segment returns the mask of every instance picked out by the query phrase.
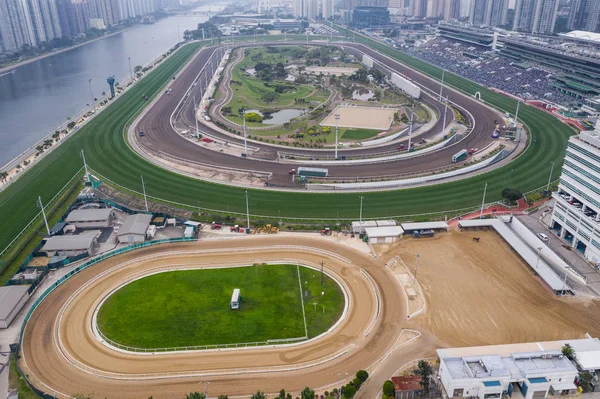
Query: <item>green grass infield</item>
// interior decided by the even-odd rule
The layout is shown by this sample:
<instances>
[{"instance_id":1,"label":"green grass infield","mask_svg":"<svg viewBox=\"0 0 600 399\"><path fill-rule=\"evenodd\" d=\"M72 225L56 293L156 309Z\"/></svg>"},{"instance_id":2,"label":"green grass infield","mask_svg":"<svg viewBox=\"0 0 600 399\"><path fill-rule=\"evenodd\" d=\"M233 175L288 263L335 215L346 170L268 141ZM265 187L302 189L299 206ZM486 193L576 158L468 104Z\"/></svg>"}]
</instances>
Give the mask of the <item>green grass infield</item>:
<instances>
[{"instance_id":1,"label":"green grass infield","mask_svg":"<svg viewBox=\"0 0 600 399\"><path fill-rule=\"evenodd\" d=\"M137 348L175 348L195 346L252 343L303 337L313 338L330 328L341 316L345 303L341 287L332 279L324 274L322 286L320 271L288 264L284 265L257 265L246 267L189 270L158 273L129 283L111 295L101 307L98 316L98 327L106 337L120 344ZM230 310L230 301L234 288L239 288L241 293L240 310Z\"/></svg>"}]
</instances>

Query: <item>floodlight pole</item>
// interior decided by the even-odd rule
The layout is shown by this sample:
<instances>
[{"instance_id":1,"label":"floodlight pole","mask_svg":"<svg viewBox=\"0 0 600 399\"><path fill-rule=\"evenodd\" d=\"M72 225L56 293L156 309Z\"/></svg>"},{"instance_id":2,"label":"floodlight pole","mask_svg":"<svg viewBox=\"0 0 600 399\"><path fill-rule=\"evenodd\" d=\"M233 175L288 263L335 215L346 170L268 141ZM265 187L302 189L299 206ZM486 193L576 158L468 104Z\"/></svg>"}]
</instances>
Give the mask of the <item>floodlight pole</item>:
<instances>
[{"instance_id":1,"label":"floodlight pole","mask_svg":"<svg viewBox=\"0 0 600 399\"><path fill-rule=\"evenodd\" d=\"M245 117L246 111L244 107L242 115L243 120L243 124L244 142L244 152L243 156L247 156L248 153L247 148L247 136L246 121Z\"/></svg>"},{"instance_id":2,"label":"floodlight pole","mask_svg":"<svg viewBox=\"0 0 600 399\"><path fill-rule=\"evenodd\" d=\"M550 185L552 177L553 170L555 163L555 161L552 161L551 164L551 168L549 177L546 189L546 191L549 191L550 187Z\"/></svg>"},{"instance_id":3,"label":"floodlight pole","mask_svg":"<svg viewBox=\"0 0 600 399\"><path fill-rule=\"evenodd\" d=\"M44 221L47 231L48 235L50 235L50 231L47 220L43 204L42 203L41 196L38 196L38 206L40 207L43 217Z\"/></svg>"},{"instance_id":4,"label":"floodlight pole","mask_svg":"<svg viewBox=\"0 0 600 399\"><path fill-rule=\"evenodd\" d=\"M339 145L338 142L339 124L340 114L338 113L339 114L335 114L336 125L335 140L335 160L339 159L338 158L338 149Z\"/></svg>"},{"instance_id":5,"label":"floodlight pole","mask_svg":"<svg viewBox=\"0 0 600 399\"><path fill-rule=\"evenodd\" d=\"M145 204L145 208L147 213L149 212L147 200L145 188L145 185L144 180L142 175L141 177L142 185L144 198Z\"/></svg>"},{"instance_id":6,"label":"floodlight pole","mask_svg":"<svg viewBox=\"0 0 600 399\"><path fill-rule=\"evenodd\" d=\"M197 109L196 98L195 95L193 99L194 101L194 115L196 131L196 138L199 138L199 131L197 113Z\"/></svg>"},{"instance_id":7,"label":"floodlight pole","mask_svg":"<svg viewBox=\"0 0 600 399\"><path fill-rule=\"evenodd\" d=\"M93 111L95 111L96 110L95 99L93 92L92 85L92 79L90 78L88 82L89 83L90 91L93 102Z\"/></svg>"},{"instance_id":8,"label":"floodlight pole","mask_svg":"<svg viewBox=\"0 0 600 399\"><path fill-rule=\"evenodd\" d=\"M359 219L359 223L361 226L362 228L362 217L363 201L364 197L362 196L360 196L360 206Z\"/></svg>"},{"instance_id":9,"label":"floodlight pole","mask_svg":"<svg viewBox=\"0 0 600 399\"><path fill-rule=\"evenodd\" d=\"M321 265L321 285L323 285L323 279L324 267L324 263L322 260Z\"/></svg>"},{"instance_id":10,"label":"floodlight pole","mask_svg":"<svg viewBox=\"0 0 600 399\"><path fill-rule=\"evenodd\" d=\"M439 101L443 100L442 99L442 93L444 82L445 69L443 69L442 72L441 87L440 85Z\"/></svg>"},{"instance_id":11,"label":"floodlight pole","mask_svg":"<svg viewBox=\"0 0 600 399\"><path fill-rule=\"evenodd\" d=\"M539 263L540 260L542 247L537 247L537 253L538 255L535 268L536 268L537 271Z\"/></svg>"},{"instance_id":12,"label":"floodlight pole","mask_svg":"<svg viewBox=\"0 0 600 399\"><path fill-rule=\"evenodd\" d=\"M414 106L411 106L410 114L409 131L408 138L409 136L408 145L408 150L410 153L411 146L411 142L413 127L413 118L414 114L413 109Z\"/></svg>"},{"instance_id":13,"label":"floodlight pole","mask_svg":"<svg viewBox=\"0 0 600 399\"><path fill-rule=\"evenodd\" d=\"M246 205L247 215L247 228L250 229L250 220L249 207L248 196L248 192L246 189L245 194Z\"/></svg>"},{"instance_id":14,"label":"floodlight pole","mask_svg":"<svg viewBox=\"0 0 600 399\"><path fill-rule=\"evenodd\" d=\"M133 84L133 71L131 65L131 57L128 57L129 66L130 72L130 79Z\"/></svg>"},{"instance_id":15,"label":"floodlight pole","mask_svg":"<svg viewBox=\"0 0 600 399\"><path fill-rule=\"evenodd\" d=\"M487 183L486 181L484 188L484 190L482 202L480 214L480 219L484 218L483 217L483 213L485 200L487 187Z\"/></svg>"},{"instance_id":16,"label":"floodlight pole","mask_svg":"<svg viewBox=\"0 0 600 399\"><path fill-rule=\"evenodd\" d=\"M85 172L85 177L89 180L87 181L91 181L90 176L89 178L89 173L88 168L85 157L83 149L81 149L80 153L83 161Z\"/></svg>"},{"instance_id":17,"label":"floodlight pole","mask_svg":"<svg viewBox=\"0 0 600 399\"><path fill-rule=\"evenodd\" d=\"M415 268L414 272L413 281L413 285L415 284L417 275L418 266L418 262L420 255L418 254L416 254Z\"/></svg>"},{"instance_id":18,"label":"floodlight pole","mask_svg":"<svg viewBox=\"0 0 600 399\"><path fill-rule=\"evenodd\" d=\"M520 100L518 100L515 114L515 126L517 125L518 121L518 116L520 104Z\"/></svg>"},{"instance_id":19,"label":"floodlight pole","mask_svg":"<svg viewBox=\"0 0 600 399\"><path fill-rule=\"evenodd\" d=\"M446 119L448 103L448 96L446 96L445 103L443 118L443 128L442 133L444 133L446 128Z\"/></svg>"}]
</instances>

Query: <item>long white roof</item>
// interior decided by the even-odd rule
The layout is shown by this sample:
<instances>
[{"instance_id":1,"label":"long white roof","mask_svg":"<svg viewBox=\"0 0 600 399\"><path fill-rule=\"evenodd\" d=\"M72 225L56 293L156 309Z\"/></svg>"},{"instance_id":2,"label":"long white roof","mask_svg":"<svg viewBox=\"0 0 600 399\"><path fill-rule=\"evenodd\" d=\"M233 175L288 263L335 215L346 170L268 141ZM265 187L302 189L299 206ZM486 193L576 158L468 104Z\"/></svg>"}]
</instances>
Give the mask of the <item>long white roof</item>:
<instances>
[{"instance_id":1,"label":"long white roof","mask_svg":"<svg viewBox=\"0 0 600 399\"><path fill-rule=\"evenodd\" d=\"M366 233L369 238L377 238L392 237L396 237L403 234L404 230L399 226L385 226L383 227L368 227L364 229Z\"/></svg>"}]
</instances>

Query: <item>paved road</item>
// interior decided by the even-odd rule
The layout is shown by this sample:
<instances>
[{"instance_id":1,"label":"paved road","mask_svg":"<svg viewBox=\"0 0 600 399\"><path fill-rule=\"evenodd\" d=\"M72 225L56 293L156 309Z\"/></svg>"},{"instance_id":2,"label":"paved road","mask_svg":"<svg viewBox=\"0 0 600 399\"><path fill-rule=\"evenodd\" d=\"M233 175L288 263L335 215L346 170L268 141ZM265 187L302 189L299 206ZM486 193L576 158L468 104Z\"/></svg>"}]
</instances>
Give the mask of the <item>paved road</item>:
<instances>
[{"instance_id":1,"label":"paved road","mask_svg":"<svg viewBox=\"0 0 600 399\"><path fill-rule=\"evenodd\" d=\"M589 263L585 261L581 255L575 250L566 249L563 245L571 245L566 241L559 238L554 231L549 229L547 224L544 224L540 219L545 211L548 216L552 209L552 204L549 203L528 215L519 216L519 218L529 229L535 233L544 232L549 238L549 242L546 244L567 263L576 269L587 278L587 285L596 295L600 295L600 273L594 270Z\"/></svg>"},{"instance_id":2,"label":"paved road","mask_svg":"<svg viewBox=\"0 0 600 399\"><path fill-rule=\"evenodd\" d=\"M255 159L247 159L211 150L200 146L194 145L174 131L170 123L170 118L186 91L194 82L202 69L218 47L203 48L186 69L180 73L171 86L173 90L172 95L162 95L147 113L139 120L137 129L145 131L145 137L137 138L140 144L155 152L161 151L179 158L197 161L212 165L254 170L274 173L271 182L281 184L289 184L289 165ZM500 120L501 116L477 100L459 93L451 89L445 88L444 94L448 94L451 100L470 112L475 120L475 125L472 133L465 142L453 145L440 151L423 156L384 163L355 165L328 166L331 177L378 176L420 172L449 165L452 156L462 148L478 147L483 148L492 141L491 134L495 127L494 120ZM402 64L359 44L344 45L351 49L368 54L389 69L406 75L416 82L436 92L440 91L440 83L406 67ZM193 97L197 86L182 105L182 117L189 126L193 126ZM360 149L356 151L346 150L340 151L338 155L365 154L395 150L397 143L386 147ZM260 149L261 158L275 158L276 147L258 142L252 144ZM233 141L229 136L205 126L203 130L209 130L212 135ZM441 120L431 131L431 135L438 133L441 129ZM440 109L432 99L424 96L430 106ZM310 153L309 149L294 151Z\"/></svg>"}]
</instances>

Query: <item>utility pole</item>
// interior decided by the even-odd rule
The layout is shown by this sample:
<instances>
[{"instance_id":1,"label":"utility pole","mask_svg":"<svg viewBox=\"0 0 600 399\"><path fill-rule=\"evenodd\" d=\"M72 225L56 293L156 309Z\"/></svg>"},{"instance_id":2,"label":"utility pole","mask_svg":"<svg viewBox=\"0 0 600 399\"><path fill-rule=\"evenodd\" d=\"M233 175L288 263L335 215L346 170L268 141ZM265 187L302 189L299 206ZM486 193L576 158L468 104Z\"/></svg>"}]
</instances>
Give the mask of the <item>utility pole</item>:
<instances>
[{"instance_id":1,"label":"utility pole","mask_svg":"<svg viewBox=\"0 0 600 399\"><path fill-rule=\"evenodd\" d=\"M361 230L362 228L362 215L363 201L364 197L362 196L360 196L360 204L359 221L360 226L361 224Z\"/></svg>"},{"instance_id":2,"label":"utility pole","mask_svg":"<svg viewBox=\"0 0 600 399\"><path fill-rule=\"evenodd\" d=\"M323 284L323 279L324 267L324 263L322 260L321 265L321 287Z\"/></svg>"},{"instance_id":3,"label":"utility pole","mask_svg":"<svg viewBox=\"0 0 600 399\"><path fill-rule=\"evenodd\" d=\"M445 69L443 69L442 72L441 87L440 85L439 101L443 100L442 99L442 93L444 82Z\"/></svg>"},{"instance_id":4,"label":"utility pole","mask_svg":"<svg viewBox=\"0 0 600 399\"><path fill-rule=\"evenodd\" d=\"M86 177L88 181L92 181L91 180L89 176L89 173L85 157L83 149L81 149L80 154L82 158L84 166L85 172L85 179Z\"/></svg>"},{"instance_id":5,"label":"utility pole","mask_svg":"<svg viewBox=\"0 0 600 399\"><path fill-rule=\"evenodd\" d=\"M555 161L552 161L551 164L551 168L549 177L546 189L546 191L549 191L550 189L550 185L552 177L553 170L555 163Z\"/></svg>"},{"instance_id":6,"label":"utility pole","mask_svg":"<svg viewBox=\"0 0 600 399\"><path fill-rule=\"evenodd\" d=\"M448 103L448 96L446 96L445 103L443 118L443 128L442 133L444 133L446 128L446 119Z\"/></svg>"},{"instance_id":7,"label":"utility pole","mask_svg":"<svg viewBox=\"0 0 600 399\"><path fill-rule=\"evenodd\" d=\"M409 127L409 131L408 138L409 136L408 145L408 150L410 153L411 147L411 139L413 128L413 117L414 113L413 110L414 106L412 105L411 104L410 117Z\"/></svg>"},{"instance_id":8,"label":"utility pole","mask_svg":"<svg viewBox=\"0 0 600 399\"><path fill-rule=\"evenodd\" d=\"M147 200L145 188L145 185L144 180L142 175L141 177L142 185L144 198L145 204L145 208L147 213L149 212Z\"/></svg>"},{"instance_id":9,"label":"utility pole","mask_svg":"<svg viewBox=\"0 0 600 399\"><path fill-rule=\"evenodd\" d=\"M487 187L487 183L486 181L484 188L484 190L482 202L480 214L480 219L484 218L483 217L483 213L485 201Z\"/></svg>"},{"instance_id":10,"label":"utility pole","mask_svg":"<svg viewBox=\"0 0 600 399\"><path fill-rule=\"evenodd\" d=\"M196 131L196 138L200 138L199 133L198 121L197 112L196 98L195 95L193 99L194 101L194 115Z\"/></svg>"},{"instance_id":11,"label":"utility pole","mask_svg":"<svg viewBox=\"0 0 600 399\"><path fill-rule=\"evenodd\" d=\"M417 275L418 266L418 262L420 255L418 254L416 254L415 268L414 272L413 285L415 284Z\"/></svg>"},{"instance_id":12,"label":"utility pole","mask_svg":"<svg viewBox=\"0 0 600 399\"><path fill-rule=\"evenodd\" d=\"M340 114L338 113L334 115L336 122L335 142L335 160L339 159L338 158L338 145L339 147L338 140L339 124Z\"/></svg>"},{"instance_id":13,"label":"utility pole","mask_svg":"<svg viewBox=\"0 0 600 399\"><path fill-rule=\"evenodd\" d=\"M45 225L47 230L47 234L50 235L50 231L47 220L44 207L40 196L38 196L38 206L40 207L43 217Z\"/></svg>"},{"instance_id":14,"label":"utility pole","mask_svg":"<svg viewBox=\"0 0 600 399\"><path fill-rule=\"evenodd\" d=\"M133 71L131 65L131 57L128 57L129 66L130 72L130 79L132 83L133 81Z\"/></svg>"},{"instance_id":15,"label":"utility pole","mask_svg":"<svg viewBox=\"0 0 600 399\"><path fill-rule=\"evenodd\" d=\"M95 111L96 108L95 103L95 99L92 88L92 83L91 85L92 79L90 78L88 82L89 83L90 91L93 102L93 110Z\"/></svg>"},{"instance_id":16,"label":"utility pole","mask_svg":"<svg viewBox=\"0 0 600 399\"><path fill-rule=\"evenodd\" d=\"M244 142L244 152L242 155L243 157L247 157L248 152L247 151L247 138L246 121L245 117L246 111L244 107L243 109L242 116L243 120L243 124Z\"/></svg>"},{"instance_id":17,"label":"utility pole","mask_svg":"<svg viewBox=\"0 0 600 399\"><path fill-rule=\"evenodd\" d=\"M246 189L245 194L246 205L247 215L247 228L250 229L250 220L249 207L248 196L248 192Z\"/></svg>"}]
</instances>

